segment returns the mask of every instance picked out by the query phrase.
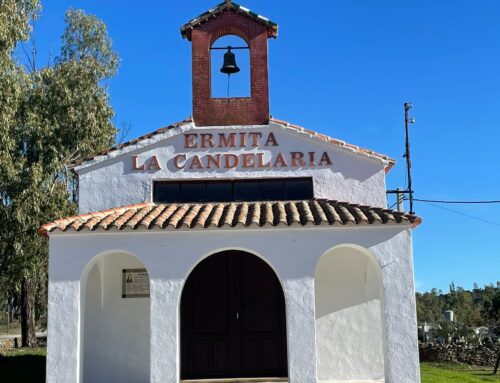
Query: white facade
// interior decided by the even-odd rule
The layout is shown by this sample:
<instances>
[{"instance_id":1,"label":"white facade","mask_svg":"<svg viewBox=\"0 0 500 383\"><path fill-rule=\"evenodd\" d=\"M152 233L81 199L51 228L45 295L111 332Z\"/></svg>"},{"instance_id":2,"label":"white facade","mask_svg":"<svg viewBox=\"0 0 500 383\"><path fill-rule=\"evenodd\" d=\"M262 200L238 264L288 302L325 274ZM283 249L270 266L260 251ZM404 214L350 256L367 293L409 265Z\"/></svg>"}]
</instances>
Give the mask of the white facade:
<instances>
[{"instance_id":1,"label":"white facade","mask_svg":"<svg viewBox=\"0 0 500 383\"><path fill-rule=\"evenodd\" d=\"M313 177L315 197L330 199L379 207L386 207L385 169L388 165L388 161L377 157L355 152L352 148L333 145L315 136L275 122L270 122L269 126L249 126L195 127L193 123L186 123L124 148L96 158L75 168L79 176L79 211L83 213L152 200L152 192L153 180L179 180L302 177ZM223 167L225 159L218 170L213 164L210 169L189 169L189 161L183 169L177 169L174 165L175 155L185 155L188 160L197 154L204 165L207 155L235 155L240 157L240 166L227 169ZM288 166L268 167L258 167L258 155L262 154L262 164L275 163L278 153L282 153ZM218 134L227 135L236 134L235 147L219 147ZM136 166L149 165L153 156L157 158L161 169L141 170L132 170L133 156L137 156L135 162ZM306 166L292 166L290 156L292 152L304 153ZM241 163L241 154L254 154L255 166L244 168ZM201 148L201 134L212 134L214 147ZM197 148L185 148L186 135L197 134ZM334 166L318 166L324 151ZM263 135L257 146L253 146L252 133ZM315 153L315 166L309 166L309 152ZM269 133L273 134L276 145L266 144ZM240 133L245 134L245 145L240 147ZM180 161L182 165L187 161Z\"/></svg>"},{"instance_id":2,"label":"white facade","mask_svg":"<svg viewBox=\"0 0 500 383\"><path fill-rule=\"evenodd\" d=\"M179 383L179 303L184 281L197 263L211 254L228 249L244 250L263 258L274 269L283 286L286 304L289 372L289 381L294 383L371 381L400 382L419 382L419 374L410 228L381 227L377 228L345 228L248 230L78 234L54 234L50 240L49 329L47 371L47 382L78 382L99 380L81 380L88 369L96 374L104 373L109 381ZM132 307L116 308L117 320L98 324L101 334L96 338L84 324L90 304L84 304L87 278L95 278L88 266L98 264L102 256L105 272L120 257L124 263L114 268L115 276L131 262L141 262L147 268L150 278L151 297L143 302L141 307L135 307L136 302L128 300L123 303ZM323 257L339 257L344 270L361 263L366 277L323 282L315 287L318 266L323 264ZM128 323L123 316L145 318L148 302L150 306L150 322ZM132 380L132 367L142 368ZM108 303L105 299L109 293L104 288L103 309ZM327 297L325 302L315 303L315 297ZM149 355L144 342L149 331ZM96 357L101 351L106 357L106 363ZM114 334L121 334L126 339L116 340ZM355 258L352 264L346 259L350 254ZM88 357L95 359L94 365L89 366ZM89 341L94 343L92 348L87 347ZM113 284L112 278L103 283ZM330 291L337 286L339 291Z\"/></svg>"},{"instance_id":3,"label":"white facade","mask_svg":"<svg viewBox=\"0 0 500 383\"><path fill-rule=\"evenodd\" d=\"M290 383L357 382L418 383L419 373L411 235L411 224L365 225L220 229L54 231L50 233L49 284L49 309L47 383L131 382L180 383L180 302L184 284L190 273L202 259L225 250L242 250L261 258L275 271L285 296L288 379ZM313 135L273 122L268 126L246 126L202 128L186 123L89 161L76 168L79 178L79 205L81 213L152 200L153 180L164 180L313 177L315 197L385 207L385 170L388 162L375 156L327 142ZM288 157L291 152L315 153L315 161L292 166L290 158L286 166L252 167L216 168L189 169L188 160L197 155L203 163L205 156L253 154L253 159L261 164L273 163L280 152ZM121 299L121 270L130 268L146 268L150 279L150 298ZM252 140L239 147L222 147L205 141L205 147L185 148L195 142L185 134L209 134L232 133L261 133L263 140L254 146ZM323 153L327 153L329 161L318 164ZM273 133L272 145L265 145L269 133ZM147 170L154 156L156 163ZM180 155L177 166L172 162Z\"/></svg>"}]
</instances>

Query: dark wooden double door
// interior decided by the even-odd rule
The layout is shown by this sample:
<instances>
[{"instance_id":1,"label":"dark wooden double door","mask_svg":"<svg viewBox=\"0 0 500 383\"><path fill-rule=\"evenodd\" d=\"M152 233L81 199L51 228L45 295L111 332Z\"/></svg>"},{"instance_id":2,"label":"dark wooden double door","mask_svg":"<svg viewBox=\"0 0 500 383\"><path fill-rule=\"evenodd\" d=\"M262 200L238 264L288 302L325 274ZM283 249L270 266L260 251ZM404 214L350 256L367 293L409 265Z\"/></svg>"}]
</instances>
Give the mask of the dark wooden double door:
<instances>
[{"instance_id":1,"label":"dark wooden double door","mask_svg":"<svg viewBox=\"0 0 500 383\"><path fill-rule=\"evenodd\" d=\"M254 255L239 251L226 251L211 256L201 262L193 271L186 282L181 299L181 374L183 379L254 377L287 377L287 357L284 295L280 284L273 270L263 261Z\"/></svg>"}]
</instances>

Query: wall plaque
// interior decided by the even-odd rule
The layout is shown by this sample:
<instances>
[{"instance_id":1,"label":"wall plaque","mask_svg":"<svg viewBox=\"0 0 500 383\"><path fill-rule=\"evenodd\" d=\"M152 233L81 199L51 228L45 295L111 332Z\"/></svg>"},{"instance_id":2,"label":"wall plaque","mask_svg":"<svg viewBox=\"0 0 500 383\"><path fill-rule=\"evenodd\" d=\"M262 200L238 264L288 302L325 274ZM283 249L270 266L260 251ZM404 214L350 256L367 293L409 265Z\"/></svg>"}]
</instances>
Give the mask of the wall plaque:
<instances>
[{"instance_id":1,"label":"wall plaque","mask_svg":"<svg viewBox=\"0 0 500 383\"><path fill-rule=\"evenodd\" d=\"M149 279L148 274L146 269L122 269L122 298L150 297L149 283Z\"/></svg>"}]
</instances>

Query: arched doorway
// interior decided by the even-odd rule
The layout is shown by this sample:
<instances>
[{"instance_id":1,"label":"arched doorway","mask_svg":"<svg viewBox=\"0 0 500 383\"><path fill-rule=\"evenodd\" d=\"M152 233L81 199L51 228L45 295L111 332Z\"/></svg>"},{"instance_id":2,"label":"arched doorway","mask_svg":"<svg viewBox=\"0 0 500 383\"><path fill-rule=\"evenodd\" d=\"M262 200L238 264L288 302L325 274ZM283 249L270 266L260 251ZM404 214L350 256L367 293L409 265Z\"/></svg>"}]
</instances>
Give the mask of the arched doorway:
<instances>
[{"instance_id":1,"label":"arched doorway","mask_svg":"<svg viewBox=\"0 0 500 383\"><path fill-rule=\"evenodd\" d=\"M356 381L377 382L384 381L384 344L383 295L380 267L368 250L355 245L339 245L324 253L316 266L315 281L315 299L317 360L318 382L340 381Z\"/></svg>"},{"instance_id":2,"label":"arched doorway","mask_svg":"<svg viewBox=\"0 0 500 383\"><path fill-rule=\"evenodd\" d=\"M122 382L146 383L150 381L150 313L149 280L145 266L139 259L130 254L117 252L98 256L90 262L82 276L81 305L82 309L81 346L81 376L80 381L84 383L105 382L115 383ZM133 285L131 293L125 284ZM143 287L147 291L139 291L138 287Z\"/></svg>"},{"instance_id":3,"label":"arched doorway","mask_svg":"<svg viewBox=\"0 0 500 383\"><path fill-rule=\"evenodd\" d=\"M251 254L241 251L225 251L213 255L200 262L191 273L185 284L181 300L181 375L183 379L231 378L246 377L287 377L287 356L284 294L276 274L263 260Z\"/></svg>"}]
</instances>

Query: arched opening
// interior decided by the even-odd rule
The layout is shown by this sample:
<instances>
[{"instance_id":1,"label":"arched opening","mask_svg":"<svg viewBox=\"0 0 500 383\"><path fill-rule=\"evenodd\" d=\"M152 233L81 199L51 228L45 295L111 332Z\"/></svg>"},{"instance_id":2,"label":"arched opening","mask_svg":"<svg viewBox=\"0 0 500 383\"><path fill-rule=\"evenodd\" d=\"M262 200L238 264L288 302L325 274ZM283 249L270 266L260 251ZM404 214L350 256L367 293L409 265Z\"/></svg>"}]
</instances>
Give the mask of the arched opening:
<instances>
[{"instance_id":1,"label":"arched opening","mask_svg":"<svg viewBox=\"0 0 500 383\"><path fill-rule=\"evenodd\" d=\"M82 318L81 347L82 351L81 366L81 379L82 383L105 382L150 382L150 313L149 280L145 266L134 256L124 253L113 253L99 256L89 264L82 278L82 294L81 298Z\"/></svg>"},{"instance_id":2,"label":"arched opening","mask_svg":"<svg viewBox=\"0 0 500 383\"><path fill-rule=\"evenodd\" d=\"M384 381L384 337L382 288L380 268L367 250L354 245L343 245L331 249L322 256L317 264L315 276L317 367L319 382L363 381L371 382Z\"/></svg>"},{"instance_id":3,"label":"arched opening","mask_svg":"<svg viewBox=\"0 0 500 383\"><path fill-rule=\"evenodd\" d=\"M257 256L246 252L231 250L211 255L196 266L187 279L181 296L181 379L201 379L287 377L287 360L285 303L283 291L276 275L269 265Z\"/></svg>"},{"instance_id":4,"label":"arched opening","mask_svg":"<svg viewBox=\"0 0 500 383\"><path fill-rule=\"evenodd\" d=\"M211 81L211 98L218 98L250 97L251 93L250 88L250 52L248 48L248 44L240 37L233 35L224 35L213 42L211 49L211 69L210 73ZM231 51L234 55L239 72L230 75L220 72L224 62L224 56L227 52L227 47L232 47Z\"/></svg>"}]
</instances>

